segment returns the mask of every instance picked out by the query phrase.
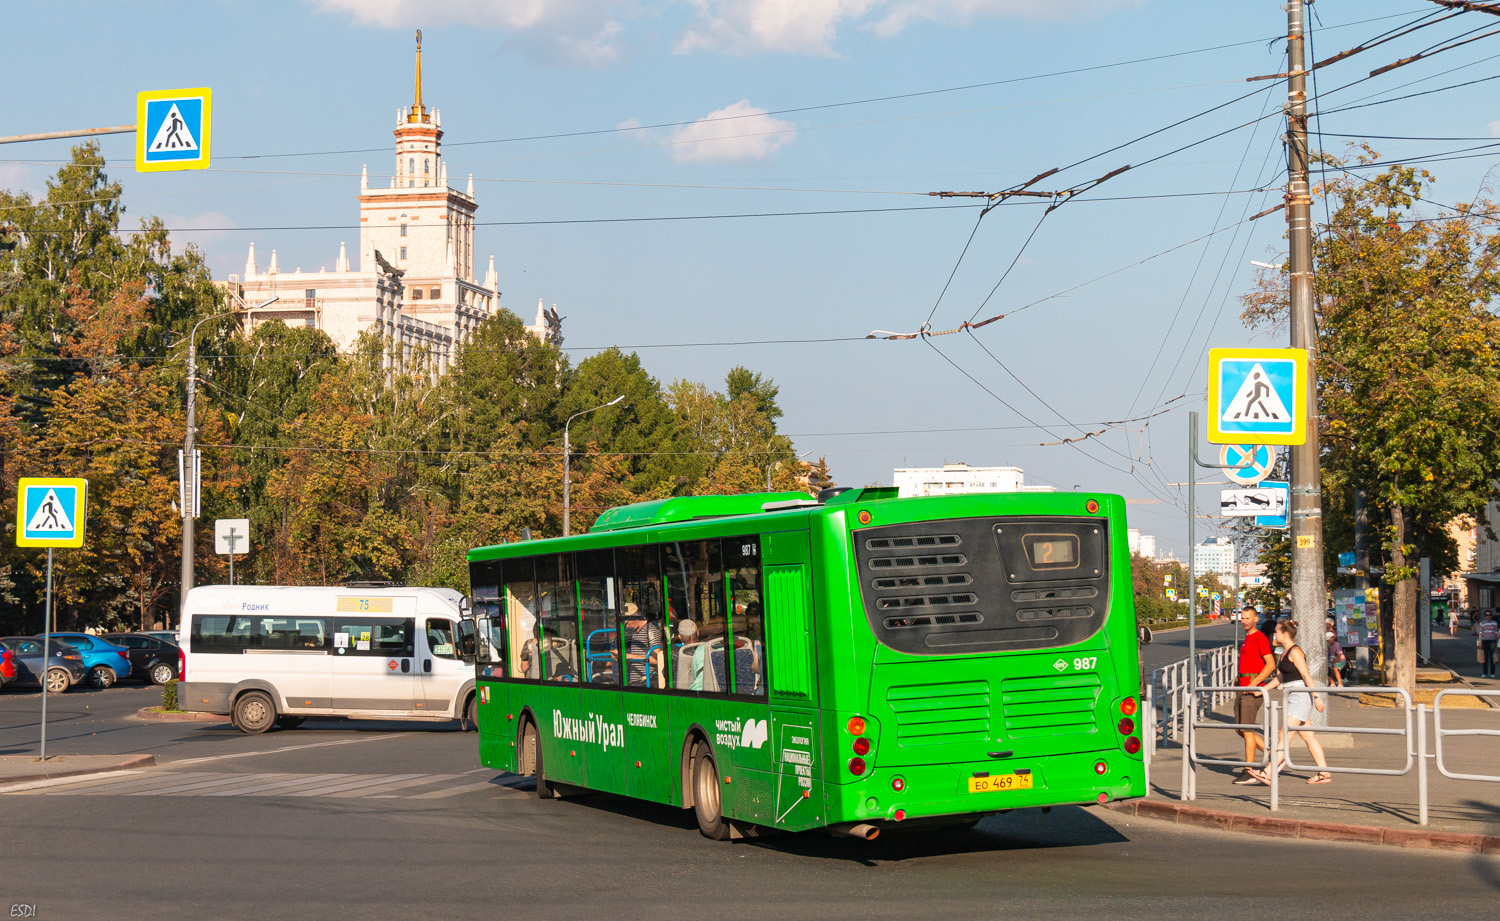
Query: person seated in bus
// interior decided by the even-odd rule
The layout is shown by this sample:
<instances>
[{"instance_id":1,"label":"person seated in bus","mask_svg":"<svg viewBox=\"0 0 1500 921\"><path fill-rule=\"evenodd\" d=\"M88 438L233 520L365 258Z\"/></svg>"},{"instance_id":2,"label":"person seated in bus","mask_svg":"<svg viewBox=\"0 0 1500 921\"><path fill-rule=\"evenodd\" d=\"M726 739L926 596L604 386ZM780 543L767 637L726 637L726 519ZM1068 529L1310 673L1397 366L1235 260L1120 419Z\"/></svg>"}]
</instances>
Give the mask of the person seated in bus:
<instances>
[{"instance_id":1,"label":"person seated in bus","mask_svg":"<svg viewBox=\"0 0 1500 921\"><path fill-rule=\"evenodd\" d=\"M628 685L638 687L649 686L653 683L659 685L663 682L663 649L665 638L659 622L648 618L634 602L625 602L620 615L626 632L626 656Z\"/></svg>"},{"instance_id":2,"label":"person seated in bus","mask_svg":"<svg viewBox=\"0 0 1500 921\"><path fill-rule=\"evenodd\" d=\"M679 689L701 690L703 662L701 652L703 645L698 639L698 629L696 623L690 619L677 620L678 637L674 646L675 668L675 686Z\"/></svg>"}]
</instances>

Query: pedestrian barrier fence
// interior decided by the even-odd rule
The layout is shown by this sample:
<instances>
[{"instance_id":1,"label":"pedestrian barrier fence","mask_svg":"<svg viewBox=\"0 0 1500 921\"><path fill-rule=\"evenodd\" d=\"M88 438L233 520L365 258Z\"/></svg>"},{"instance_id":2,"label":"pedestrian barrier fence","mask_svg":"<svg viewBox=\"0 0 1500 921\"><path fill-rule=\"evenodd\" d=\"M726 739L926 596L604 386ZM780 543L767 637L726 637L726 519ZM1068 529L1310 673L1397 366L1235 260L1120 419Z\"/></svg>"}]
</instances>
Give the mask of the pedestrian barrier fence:
<instances>
[{"instance_id":1,"label":"pedestrian barrier fence","mask_svg":"<svg viewBox=\"0 0 1500 921\"><path fill-rule=\"evenodd\" d=\"M1157 733L1147 737L1148 756L1154 753L1158 740L1181 742L1186 734L1188 717L1189 659L1186 658L1154 670L1149 683L1157 710L1156 719ZM1196 654L1197 686L1225 687L1233 684L1236 649L1232 646L1225 646ZM1200 702L1204 708L1199 715L1206 716L1208 712L1232 699L1232 693L1216 692L1211 703Z\"/></svg>"},{"instance_id":2,"label":"pedestrian barrier fence","mask_svg":"<svg viewBox=\"0 0 1500 921\"><path fill-rule=\"evenodd\" d=\"M1434 746L1429 753L1427 738L1427 705L1414 706L1410 694L1398 687L1353 687L1281 688L1277 700L1265 689L1205 684L1196 689L1198 699L1192 709L1205 716L1186 721L1182 767L1182 800L1196 799L1196 765L1261 768L1276 764L1282 756L1281 730L1288 732L1284 768L1295 770L1312 770L1339 773L1390 776L1404 776L1417 766L1420 825L1429 824L1428 759L1432 759L1443 776L1460 781L1500 782L1500 775L1466 773L1449 769L1444 760L1444 740L1459 737L1500 738L1500 728L1458 729L1443 728L1443 701L1448 696L1500 699L1500 690L1449 689L1437 693L1432 710ZM1371 694L1397 697L1402 724L1397 727L1284 725L1287 697L1297 694ZM1362 767L1330 764L1323 766L1297 764L1291 757L1290 734L1296 732L1331 732L1397 738L1406 759L1401 767ZM1199 730L1250 730L1264 734L1266 760L1254 762L1204 756L1198 749ZM1224 723L1206 718L1215 701L1246 692L1261 694L1266 701L1259 724ZM1279 810L1279 771L1269 771L1270 810Z\"/></svg>"},{"instance_id":3,"label":"pedestrian barrier fence","mask_svg":"<svg viewBox=\"0 0 1500 921\"><path fill-rule=\"evenodd\" d=\"M1444 776L1452 779L1487 782L1500 782L1500 775L1474 774L1452 771L1445 767L1443 742L1445 738L1464 736L1477 736L1500 737L1500 729L1444 729L1442 725L1443 698L1448 695L1467 697L1500 699L1500 690L1465 690L1451 689L1441 691L1435 696L1433 708L1435 763L1440 773Z\"/></svg>"}]
</instances>

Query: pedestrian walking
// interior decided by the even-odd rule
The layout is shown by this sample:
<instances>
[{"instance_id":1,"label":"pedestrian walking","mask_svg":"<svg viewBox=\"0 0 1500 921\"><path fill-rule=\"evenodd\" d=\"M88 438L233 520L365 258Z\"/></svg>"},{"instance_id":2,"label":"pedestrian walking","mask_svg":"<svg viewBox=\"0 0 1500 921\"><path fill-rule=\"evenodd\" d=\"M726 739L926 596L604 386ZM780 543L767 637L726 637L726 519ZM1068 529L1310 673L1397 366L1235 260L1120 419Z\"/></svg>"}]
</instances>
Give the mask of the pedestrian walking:
<instances>
[{"instance_id":1,"label":"pedestrian walking","mask_svg":"<svg viewBox=\"0 0 1500 921\"><path fill-rule=\"evenodd\" d=\"M1478 627L1477 633L1480 646L1482 677L1496 678L1496 654L1497 640L1500 640L1500 623L1494 610L1490 610Z\"/></svg>"},{"instance_id":2,"label":"pedestrian walking","mask_svg":"<svg viewBox=\"0 0 1500 921\"><path fill-rule=\"evenodd\" d=\"M1459 610L1456 608L1450 608L1449 617L1450 636L1456 636L1457 632L1459 616Z\"/></svg>"},{"instance_id":3,"label":"pedestrian walking","mask_svg":"<svg viewBox=\"0 0 1500 921\"><path fill-rule=\"evenodd\" d=\"M1293 692L1285 695L1285 723L1279 735L1280 756L1273 770L1279 771L1286 760L1287 729L1298 732L1318 767L1326 768L1327 764L1322 747L1314 732L1297 728L1310 724L1313 709L1323 713L1325 705L1319 695L1301 691L1313 687L1305 655L1295 641L1297 630L1296 622L1285 621L1277 623L1275 639L1286 649L1276 667L1276 673L1266 687L1272 688L1281 687ZM1326 784L1332 781L1331 773L1321 770L1306 782L1310 784ZM1269 782L1268 776L1263 772L1251 769L1252 775L1262 782Z\"/></svg>"},{"instance_id":4,"label":"pedestrian walking","mask_svg":"<svg viewBox=\"0 0 1500 921\"><path fill-rule=\"evenodd\" d=\"M1325 624L1325 634L1328 645L1329 675L1329 682L1332 686L1343 687L1344 683L1342 671L1347 662L1347 658L1341 645L1337 642L1335 622L1333 618L1327 618Z\"/></svg>"},{"instance_id":5,"label":"pedestrian walking","mask_svg":"<svg viewBox=\"0 0 1500 921\"><path fill-rule=\"evenodd\" d=\"M1240 618L1245 634L1239 653L1237 686L1257 689L1274 672L1275 662L1268 637L1257 628L1258 612L1254 606L1248 606L1240 610ZM1236 696L1234 722L1241 725L1250 725L1258 723L1264 699L1264 692L1243 691ZM1246 762L1254 763L1258 751L1265 749L1265 741L1261 733L1247 729L1237 729L1244 741ZM1243 785L1265 783L1248 767L1240 771L1233 783Z\"/></svg>"}]
</instances>

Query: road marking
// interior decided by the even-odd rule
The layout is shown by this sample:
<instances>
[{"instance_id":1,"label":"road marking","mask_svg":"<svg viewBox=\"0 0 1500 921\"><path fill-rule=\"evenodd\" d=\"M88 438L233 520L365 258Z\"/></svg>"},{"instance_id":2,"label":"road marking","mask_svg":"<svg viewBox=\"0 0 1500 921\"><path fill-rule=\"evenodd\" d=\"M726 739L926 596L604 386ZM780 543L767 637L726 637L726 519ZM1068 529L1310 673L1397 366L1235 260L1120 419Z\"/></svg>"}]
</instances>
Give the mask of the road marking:
<instances>
[{"instance_id":1,"label":"road marking","mask_svg":"<svg viewBox=\"0 0 1500 921\"><path fill-rule=\"evenodd\" d=\"M205 795L224 797L231 796L252 795L273 790L283 791L272 795L282 796L289 788L302 787L328 782L341 778L353 776L347 773L333 773L329 774L299 775L284 774L280 775L292 779L252 787L245 789L234 789L226 791L217 791Z\"/></svg>"},{"instance_id":2,"label":"road marking","mask_svg":"<svg viewBox=\"0 0 1500 921\"><path fill-rule=\"evenodd\" d=\"M368 776L351 781L347 781L329 786L327 785L287 794L289 796L302 797L330 795L343 791L369 786L376 786L389 781L405 779L421 776L417 774L399 774L397 775L381 775L373 777Z\"/></svg>"},{"instance_id":3,"label":"road marking","mask_svg":"<svg viewBox=\"0 0 1500 921\"><path fill-rule=\"evenodd\" d=\"M403 733L393 733L374 737L320 742L290 746L263 751L234 753L223 755L172 761L163 763L164 767L174 768L180 766L212 762L240 758L282 753L321 747L369 742L401 737Z\"/></svg>"},{"instance_id":4,"label":"road marking","mask_svg":"<svg viewBox=\"0 0 1500 921\"><path fill-rule=\"evenodd\" d=\"M503 791L507 795L520 795L519 791L515 791L495 784L490 781L485 781L407 797L413 799L429 799L442 798L487 789L499 792Z\"/></svg>"},{"instance_id":5,"label":"road marking","mask_svg":"<svg viewBox=\"0 0 1500 921\"><path fill-rule=\"evenodd\" d=\"M338 797L356 798L361 797L386 798L393 790L441 782L447 779L456 779L459 775L427 774L413 775L413 779L393 782L331 794ZM390 798L397 798L394 794Z\"/></svg>"},{"instance_id":6,"label":"road marking","mask_svg":"<svg viewBox=\"0 0 1500 921\"><path fill-rule=\"evenodd\" d=\"M164 787L157 787L125 794L132 796L189 795L189 791L196 791L208 788L240 783L250 780L263 780L265 775L236 775L182 785L175 785Z\"/></svg>"}]
</instances>

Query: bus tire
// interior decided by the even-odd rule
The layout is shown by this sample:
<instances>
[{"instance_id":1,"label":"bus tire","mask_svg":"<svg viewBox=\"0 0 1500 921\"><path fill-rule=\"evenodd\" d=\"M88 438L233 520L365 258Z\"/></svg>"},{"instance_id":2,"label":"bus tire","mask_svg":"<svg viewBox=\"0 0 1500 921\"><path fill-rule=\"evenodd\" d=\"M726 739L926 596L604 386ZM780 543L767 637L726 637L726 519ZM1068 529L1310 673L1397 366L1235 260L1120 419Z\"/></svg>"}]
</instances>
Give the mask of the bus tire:
<instances>
[{"instance_id":1,"label":"bus tire","mask_svg":"<svg viewBox=\"0 0 1500 921\"><path fill-rule=\"evenodd\" d=\"M554 797L553 792L545 777L543 761L538 728L532 720L528 719L523 722L518 750L517 769L520 774L534 776L536 783L537 798L550 799Z\"/></svg>"},{"instance_id":2,"label":"bus tire","mask_svg":"<svg viewBox=\"0 0 1500 921\"><path fill-rule=\"evenodd\" d=\"M694 811L701 834L712 840L728 840L731 835L730 825L723 815L720 779L714 759L707 745L699 744L693 758L692 765Z\"/></svg>"},{"instance_id":3,"label":"bus tire","mask_svg":"<svg viewBox=\"0 0 1500 921\"><path fill-rule=\"evenodd\" d=\"M243 694L235 701L233 716L234 725L243 732L250 734L264 733L277 723L276 707L268 695L260 691L250 691Z\"/></svg>"}]
</instances>

